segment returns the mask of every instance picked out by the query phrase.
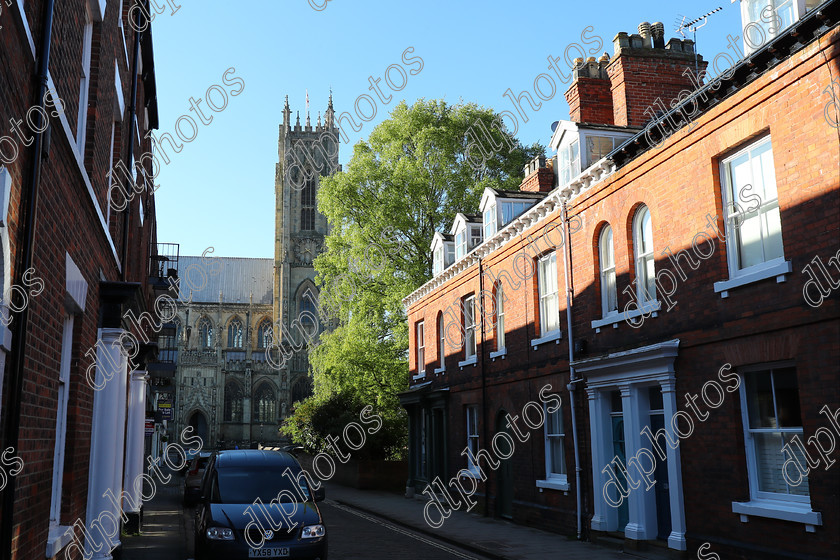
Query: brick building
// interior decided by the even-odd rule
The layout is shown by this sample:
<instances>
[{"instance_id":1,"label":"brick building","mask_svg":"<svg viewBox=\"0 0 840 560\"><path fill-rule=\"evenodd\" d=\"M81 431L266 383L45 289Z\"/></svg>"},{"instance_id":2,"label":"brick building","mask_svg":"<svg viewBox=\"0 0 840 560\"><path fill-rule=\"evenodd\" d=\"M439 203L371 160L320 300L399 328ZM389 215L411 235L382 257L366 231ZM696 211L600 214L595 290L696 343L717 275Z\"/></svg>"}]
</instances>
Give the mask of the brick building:
<instances>
[{"instance_id":1,"label":"brick building","mask_svg":"<svg viewBox=\"0 0 840 560\"><path fill-rule=\"evenodd\" d=\"M154 346L141 343L162 323L149 276L157 250L150 133L158 124L152 36L142 11L121 0L32 1L4 2L0 35L0 164L2 311L4 327L0 328L0 379L2 383L2 509L0 513L0 555L7 559L76 558L111 558L106 533L114 535L111 544L119 543L119 529L108 521L139 512L140 501L132 483L143 471L143 423L147 388L145 366ZM154 321L128 321L129 311L135 317L154 317ZM120 504L102 495L110 490Z\"/></svg>"},{"instance_id":2,"label":"brick building","mask_svg":"<svg viewBox=\"0 0 840 560\"><path fill-rule=\"evenodd\" d=\"M567 93L572 119L557 123L550 144L556 154L548 164L538 158L529 167L520 193L485 192L479 219L456 218L451 236L435 236L435 277L406 298L410 337L410 389L400 396L410 418L409 494L425 494L429 524L445 522L445 509L458 503L521 523L585 538L622 541L630 549L668 549L695 557L700 549L724 558L830 558L840 543L840 477L831 455L840 436L840 309L835 291L840 282L838 227L840 220L840 140L836 99L840 51L837 1L770 3L743 1L743 31L736 33L729 51L705 60L694 52L692 41L665 38L662 24L640 24L638 34L618 33L612 57L579 59ZM483 237L450 265L447 248L472 225L483 226ZM697 80L708 64L715 78Z\"/></svg>"}]
</instances>

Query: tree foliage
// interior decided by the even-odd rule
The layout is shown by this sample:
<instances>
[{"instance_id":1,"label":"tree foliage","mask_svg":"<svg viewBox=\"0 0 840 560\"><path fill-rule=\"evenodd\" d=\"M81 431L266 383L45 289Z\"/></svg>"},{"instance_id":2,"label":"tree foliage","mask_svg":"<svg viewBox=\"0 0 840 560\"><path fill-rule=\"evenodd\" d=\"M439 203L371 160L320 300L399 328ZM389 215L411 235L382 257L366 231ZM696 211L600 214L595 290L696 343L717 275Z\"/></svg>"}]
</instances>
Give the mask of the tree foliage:
<instances>
[{"instance_id":1,"label":"tree foliage","mask_svg":"<svg viewBox=\"0 0 840 560\"><path fill-rule=\"evenodd\" d=\"M475 213L485 186L513 190L521 183L523 166L545 149L537 144L525 148L506 131L494 111L471 104L450 105L441 100L420 100L409 106L402 102L395 107L389 119L376 126L368 140L356 143L351 160L344 170L321 180L317 205L330 224L325 249L315 260L322 310L336 327L323 335L310 354L317 398L351 390L364 402L382 410L400 411L397 394L407 388L408 328L401 300L431 277L432 256L429 249L434 232L448 229L457 212ZM475 142L483 135L488 145L507 146L478 168L467 157L476 153Z\"/></svg>"}]
</instances>

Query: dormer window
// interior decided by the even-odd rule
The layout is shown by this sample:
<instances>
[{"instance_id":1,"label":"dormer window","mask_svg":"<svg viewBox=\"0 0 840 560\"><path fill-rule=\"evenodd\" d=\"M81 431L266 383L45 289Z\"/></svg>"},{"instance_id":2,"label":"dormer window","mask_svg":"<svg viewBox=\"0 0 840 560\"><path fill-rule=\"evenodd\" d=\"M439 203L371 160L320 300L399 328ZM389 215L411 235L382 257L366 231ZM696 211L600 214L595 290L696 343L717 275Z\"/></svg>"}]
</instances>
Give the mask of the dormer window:
<instances>
[{"instance_id":1,"label":"dormer window","mask_svg":"<svg viewBox=\"0 0 840 560\"><path fill-rule=\"evenodd\" d=\"M497 206L494 204L483 213L484 233L484 238L487 239L494 235L497 230L496 217L497 219Z\"/></svg>"},{"instance_id":2,"label":"dormer window","mask_svg":"<svg viewBox=\"0 0 840 560\"><path fill-rule=\"evenodd\" d=\"M456 261L462 258L466 255L467 250L466 246L467 230L463 229L455 234L455 257Z\"/></svg>"},{"instance_id":3,"label":"dormer window","mask_svg":"<svg viewBox=\"0 0 840 560\"><path fill-rule=\"evenodd\" d=\"M443 264L444 258L444 250L442 246L434 251L433 256L433 275L437 275L441 273L444 268Z\"/></svg>"},{"instance_id":4,"label":"dormer window","mask_svg":"<svg viewBox=\"0 0 840 560\"><path fill-rule=\"evenodd\" d=\"M471 250L481 244L483 240L483 234L481 225L473 225L469 227L470 233L469 245L468 250Z\"/></svg>"},{"instance_id":5,"label":"dormer window","mask_svg":"<svg viewBox=\"0 0 840 560\"><path fill-rule=\"evenodd\" d=\"M574 177L580 174L581 170L579 152L579 146L578 139L561 148L559 156L559 183L562 185L568 185Z\"/></svg>"},{"instance_id":6,"label":"dormer window","mask_svg":"<svg viewBox=\"0 0 840 560\"><path fill-rule=\"evenodd\" d=\"M746 56L760 49L767 44L795 22L803 18L807 12L822 4L824 0L741 0L741 12L744 40L744 52Z\"/></svg>"},{"instance_id":7,"label":"dormer window","mask_svg":"<svg viewBox=\"0 0 840 560\"><path fill-rule=\"evenodd\" d=\"M433 238L430 248L432 255L433 275L436 276L440 274L449 266L454 263L454 244L452 235L436 232Z\"/></svg>"},{"instance_id":8,"label":"dormer window","mask_svg":"<svg viewBox=\"0 0 840 560\"><path fill-rule=\"evenodd\" d=\"M502 225L506 225L523 213L535 203L532 201L528 201L526 202L505 202L501 204L502 212Z\"/></svg>"},{"instance_id":9,"label":"dormer window","mask_svg":"<svg viewBox=\"0 0 840 560\"><path fill-rule=\"evenodd\" d=\"M587 166L592 165L605 157L624 141L624 138L620 138L605 136L588 136L586 139L586 144Z\"/></svg>"}]
</instances>

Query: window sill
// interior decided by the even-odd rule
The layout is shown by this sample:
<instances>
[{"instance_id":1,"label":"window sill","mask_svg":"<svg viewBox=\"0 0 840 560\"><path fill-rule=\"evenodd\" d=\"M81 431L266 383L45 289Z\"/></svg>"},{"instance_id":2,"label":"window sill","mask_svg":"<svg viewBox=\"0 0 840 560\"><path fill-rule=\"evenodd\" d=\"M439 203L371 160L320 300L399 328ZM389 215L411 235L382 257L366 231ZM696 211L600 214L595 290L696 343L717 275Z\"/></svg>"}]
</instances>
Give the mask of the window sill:
<instances>
[{"instance_id":1,"label":"window sill","mask_svg":"<svg viewBox=\"0 0 840 560\"><path fill-rule=\"evenodd\" d=\"M46 545L46 557L51 558L58 554L64 547L72 541L73 537L73 527L69 526L52 526L49 531L48 538Z\"/></svg>"},{"instance_id":2,"label":"window sill","mask_svg":"<svg viewBox=\"0 0 840 560\"><path fill-rule=\"evenodd\" d=\"M506 347L504 347L499 350L495 352L491 352L490 355L491 360L493 361L497 358L505 359L506 354L507 356L507 351Z\"/></svg>"},{"instance_id":3,"label":"window sill","mask_svg":"<svg viewBox=\"0 0 840 560\"><path fill-rule=\"evenodd\" d=\"M549 342L553 341L558 345L562 337L562 331L558 328L557 330L551 331L547 333L540 338L532 339L530 343L535 351L539 345Z\"/></svg>"},{"instance_id":4,"label":"window sill","mask_svg":"<svg viewBox=\"0 0 840 560\"><path fill-rule=\"evenodd\" d=\"M567 479L558 477L559 478L550 478L546 480L536 480L536 487L540 489L541 493L545 489L549 489L567 492L571 489Z\"/></svg>"},{"instance_id":5,"label":"window sill","mask_svg":"<svg viewBox=\"0 0 840 560\"><path fill-rule=\"evenodd\" d=\"M740 275L725 281L715 282L714 287L715 293L720 293L722 298L727 298L731 289L764 280L775 276L778 284L786 281L785 275L792 273L792 265L790 261L785 261L782 257L772 261L751 267L742 271Z\"/></svg>"},{"instance_id":6,"label":"window sill","mask_svg":"<svg viewBox=\"0 0 840 560\"><path fill-rule=\"evenodd\" d=\"M435 375L439 375L445 373L445 367L442 367L434 369L434 373Z\"/></svg>"},{"instance_id":7,"label":"window sill","mask_svg":"<svg viewBox=\"0 0 840 560\"><path fill-rule=\"evenodd\" d=\"M417 375L412 376L412 380L420 380L425 378L426 376L425 372L424 372Z\"/></svg>"},{"instance_id":8,"label":"window sill","mask_svg":"<svg viewBox=\"0 0 840 560\"><path fill-rule=\"evenodd\" d=\"M742 522L748 522L750 516L763 517L806 524L806 532L815 532L815 526L822 525L821 513L812 511L809 504L766 500L752 500L748 502L732 502L732 512L740 514Z\"/></svg>"},{"instance_id":9,"label":"window sill","mask_svg":"<svg viewBox=\"0 0 840 560\"><path fill-rule=\"evenodd\" d=\"M458 366L462 369L467 366L472 364L475 368L475 366L477 362L477 355L474 355L462 361L458 361Z\"/></svg>"},{"instance_id":10,"label":"window sill","mask_svg":"<svg viewBox=\"0 0 840 560\"><path fill-rule=\"evenodd\" d=\"M610 325L614 328L618 328L618 324L623 321L630 323L630 320L645 315L649 315L656 318L661 308L661 303L657 300L643 303L641 308L638 307L634 310L621 313L613 312L601 319L592 321L591 328L595 329L597 334L602 327Z\"/></svg>"}]
</instances>

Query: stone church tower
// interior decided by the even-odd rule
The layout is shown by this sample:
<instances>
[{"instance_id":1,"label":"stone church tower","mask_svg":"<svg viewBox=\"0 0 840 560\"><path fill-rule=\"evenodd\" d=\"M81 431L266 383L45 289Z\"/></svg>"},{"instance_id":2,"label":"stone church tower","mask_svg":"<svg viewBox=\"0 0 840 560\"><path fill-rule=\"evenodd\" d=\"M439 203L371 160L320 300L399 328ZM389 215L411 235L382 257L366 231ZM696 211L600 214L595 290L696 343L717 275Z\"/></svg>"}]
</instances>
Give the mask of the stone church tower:
<instances>
[{"instance_id":1,"label":"stone church tower","mask_svg":"<svg viewBox=\"0 0 840 560\"><path fill-rule=\"evenodd\" d=\"M290 392L288 396L290 404L299 399L304 385L309 393L308 361L301 322L311 333L311 327L300 315L302 311L310 311L317 317L317 289L314 283L315 273L312 260L322 249L328 229L326 218L317 210L316 195L321 177L329 175L338 170L338 129L336 125L331 93L323 122L319 111L316 126L312 127L307 106L305 126L301 126L299 111L293 126L287 95L283 115L283 121L279 128L278 157L275 179L275 236L273 312L275 324L282 324L284 328L276 335L282 346L295 352L285 363L282 373L288 373ZM323 331L325 326L319 321L318 330Z\"/></svg>"}]
</instances>

